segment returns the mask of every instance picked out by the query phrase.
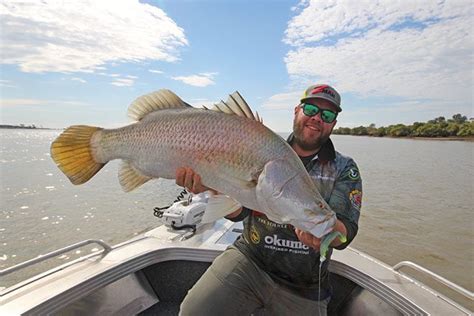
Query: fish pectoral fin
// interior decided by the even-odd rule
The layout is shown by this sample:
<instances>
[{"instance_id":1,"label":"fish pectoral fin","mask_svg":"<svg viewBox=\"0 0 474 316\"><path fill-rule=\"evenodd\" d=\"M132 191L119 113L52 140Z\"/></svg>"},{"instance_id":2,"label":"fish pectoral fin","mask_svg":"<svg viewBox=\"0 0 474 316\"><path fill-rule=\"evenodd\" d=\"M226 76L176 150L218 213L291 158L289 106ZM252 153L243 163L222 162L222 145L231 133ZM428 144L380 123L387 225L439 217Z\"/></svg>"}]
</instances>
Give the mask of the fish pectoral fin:
<instances>
[{"instance_id":1,"label":"fish pectoral fin","mask_svg":"<svg viewBox=\"0 0 474 316\"><path fill-rule=\"evenodd\" d=\"M119 181L124 191L127 192L131 191L136 188L142 185L148 181L153 178L144 175L139 171L131 165L131 163L127 161L123 161L120 167L119 172Z\"/></svg>"},{"instance_id":2,"label":"fish pectoral fin","mask_svg":"<svg viewBox=\"0 0 474 316\"><path fill-rule=\"evenodd\" d=\"M157 91L144 95L136 99L129 107L128 112L128 116L137 121L139 121L145 117L149 113L164 109L181 108L188 108L192 106L185 102L181 98L171 91L166 89L162 89Z\"/></svg>"},{"instance_id":3,"label":"fish pectoral fin","mask_svg":"<svg viewBox=\"0 0 474 316\"><path fill-rule=\"evenodd\" d=\"M215 221L229 214L238 210L242 205L235 200L225 195L219 194L210 196L207 204L206 209L201 222L204 223L210 223Z\"/></svg>"}]
</instances>

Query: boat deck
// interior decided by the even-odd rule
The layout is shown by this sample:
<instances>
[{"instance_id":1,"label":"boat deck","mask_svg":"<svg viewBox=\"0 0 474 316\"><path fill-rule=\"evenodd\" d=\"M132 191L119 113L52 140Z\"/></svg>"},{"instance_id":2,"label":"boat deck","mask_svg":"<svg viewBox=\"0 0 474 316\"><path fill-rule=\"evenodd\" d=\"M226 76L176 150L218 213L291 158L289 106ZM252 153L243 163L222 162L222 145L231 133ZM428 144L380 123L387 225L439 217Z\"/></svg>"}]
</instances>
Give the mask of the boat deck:
<instances>
[{"instance_id":1,"label":"boat deck","mask_svg":"<svg viewBox=\"0 0 474 316\"><path fill-rule=\"evenodd\" d=\"M152 230L139 237L105 250L103 253L95 253L46 272L0 292L0 315L18 314L31 315L40 315L53 313L99 315L115 314L164 315L177 315L180 304L187 292L212 262L241 232L239 225L225 220L221 220L206 227L202 227L191 237L186 231L174 231L164 226ZM329 268L331 281L333 288L333 296L328 308L329 315L468 315L473 314L458 304L422 284L367 255L350 247L342 251L334 251ZM264 314L264 310L260 310L257 314Z\"/></svg>"}]
</instances>

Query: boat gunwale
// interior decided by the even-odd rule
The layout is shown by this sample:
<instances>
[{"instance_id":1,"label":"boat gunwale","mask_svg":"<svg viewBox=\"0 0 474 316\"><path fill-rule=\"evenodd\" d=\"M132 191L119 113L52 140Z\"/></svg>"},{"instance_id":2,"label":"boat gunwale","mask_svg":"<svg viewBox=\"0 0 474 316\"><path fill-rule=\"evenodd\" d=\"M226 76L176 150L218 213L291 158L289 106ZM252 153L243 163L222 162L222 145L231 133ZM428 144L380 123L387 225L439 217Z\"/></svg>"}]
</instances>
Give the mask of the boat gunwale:
<instances>
[{"instance_id":1,"label":"boat gunwale","mask_svg":"<svg viewBox=\"0 0 474 316\"><path fill-rule=\"evenodd\" d=\"M157 263L178 260L189 261L210 262L224 250L214 249L179 247L164 247L138 254L123 262L118 263L99 272L88 275L86 280L72 286L68 289L50 297L31 308L21 311L20 314L31 315L38 315L54 313L66 306L72 301L85 296L91 293L99 287L104 287L128 275L141 270L144 268ZM7 297L2 304L3 306L7 305L9 301L16 299L17 293L12 293L11 298Z\"/></svg>"},{"instance_id":2,"label":"boat gunwale","mask_svg":"<svg viewBox=\"0 0 474 316\"><path fill-rule=\"evenodd\" d=\"M111 252L105 253L93 253L47 271L23 282L22 286L6 288L9 292L0 297L0 302L5 305L22 296L34 295L34 292L58 280L54 280L54 273L63 273L74 277L82 274L86 276L70 282L62 292L57 292L49 297L43 296L43 301L29 307L24 304L16 307L26 314L38 314L55 312L66 306L72 301L85 296L100 287L106 286L130 274L157 263L176 260L210 262L225 249L228 245L218 243L218 239L228 232L232 231L236 224L227 224L212 232L212 235L203 241L196 240L182 243L170 242L169 234L160 238L156 236L162 232L159 227L151 231L114 246ZM329 266L329 271L351 280L360 287L367 290L396 309L407 314L414 314L427 315L425 310L408 296L413 291L423 291L427 293L443 300L453 308L468 315L470 311L415 279L396 270L392 267L358 250L349 247L342 252L335 252ZM373 271L362 268L368 261L379 267L378 271ZM350 265L345 263L352 255L360 259ZM384 282L390 276L400 284L391 285ZM218 233L223 228L227 228L223 234ZM410 284L415 285L409 288L403 287ZM381 274L387 274L387 278L382 277ZM138 244L143 247L135 248ZM15 304L10 307L15 308Z\"/></svg>"}]
</instances>

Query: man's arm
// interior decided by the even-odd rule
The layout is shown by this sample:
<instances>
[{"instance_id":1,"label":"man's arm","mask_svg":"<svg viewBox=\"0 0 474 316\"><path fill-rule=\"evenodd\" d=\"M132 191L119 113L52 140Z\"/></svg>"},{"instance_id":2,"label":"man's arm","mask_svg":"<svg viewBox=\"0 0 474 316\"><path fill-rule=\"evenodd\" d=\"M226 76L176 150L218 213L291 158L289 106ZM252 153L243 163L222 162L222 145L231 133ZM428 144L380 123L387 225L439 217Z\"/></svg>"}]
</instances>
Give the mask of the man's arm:
<instances>
[{"instance_id":1,"label":"man's arm","mask_svg":"<svg viewBox=\"0 0 474 316\"><path fill-rule=\"evenodd\" d=\"M233 221L238 218L241 213L242 213L243 209L243 207L240 207L239 209L234 212L231 213L226 216L225 217L225 218Z\"/></svg>"}]
</instances>

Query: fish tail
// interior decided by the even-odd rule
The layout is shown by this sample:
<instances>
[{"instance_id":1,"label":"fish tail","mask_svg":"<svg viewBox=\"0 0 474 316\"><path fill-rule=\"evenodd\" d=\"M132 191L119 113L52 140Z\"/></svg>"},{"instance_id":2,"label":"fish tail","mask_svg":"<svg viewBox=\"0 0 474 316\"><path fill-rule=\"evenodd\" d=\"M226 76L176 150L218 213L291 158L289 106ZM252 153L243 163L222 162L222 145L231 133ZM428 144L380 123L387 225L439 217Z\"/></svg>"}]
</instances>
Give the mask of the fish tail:
<instances>
[{"instance_id":1,"label":"fish tail","mask_svg":"<svg viewBox=\"0 0 474 316\"><path fill-rule=\"evenodd\" d=\"M51 156L59 168L69 179L72 183L76 185L85 183L97 173L106 163L97 162L94 158L92 151L91 140L94 134L103 128L81 125L76 125L68 128L59 136L53 142L51 146Z\"/></svg>"}]
</instances>

